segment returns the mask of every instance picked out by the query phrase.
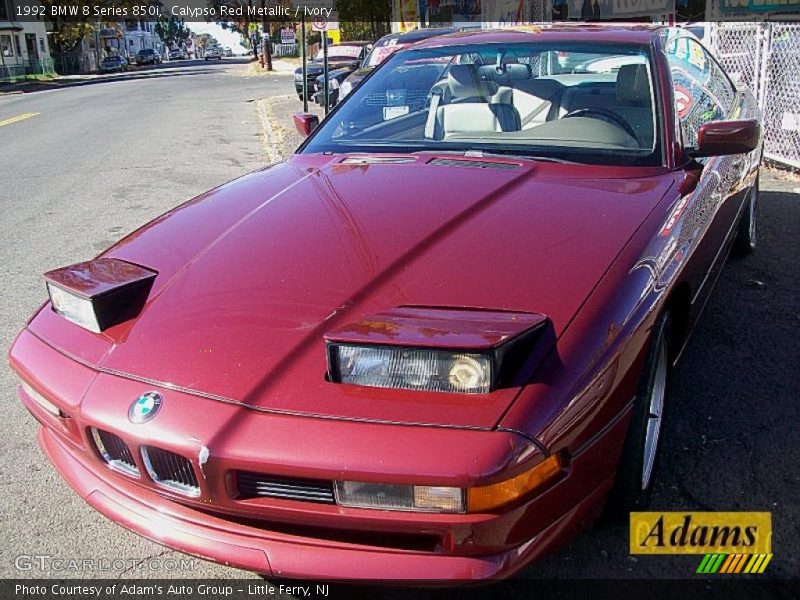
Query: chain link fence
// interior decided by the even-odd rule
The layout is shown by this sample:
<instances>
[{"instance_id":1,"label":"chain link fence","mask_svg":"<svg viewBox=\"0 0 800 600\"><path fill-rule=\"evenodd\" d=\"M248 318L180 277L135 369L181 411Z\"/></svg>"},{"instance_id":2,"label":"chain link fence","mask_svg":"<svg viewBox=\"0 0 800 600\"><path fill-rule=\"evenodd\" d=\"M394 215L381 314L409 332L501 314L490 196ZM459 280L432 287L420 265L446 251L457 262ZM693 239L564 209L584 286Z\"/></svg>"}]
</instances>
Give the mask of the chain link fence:
<instances>
[{"instance_id":1,"label":"chain link fence","mask_svg":"<svg viewBox=\"0 0 800 600\"><path fill-rule=\"evenodd\" d=\"M800 22L722 22L714 24L711 31L710 45L718 59L734 79L749 87L756 96L763 113L763 124L765 139L765 158L800 170Z\"/></svg>"}]
</instances>

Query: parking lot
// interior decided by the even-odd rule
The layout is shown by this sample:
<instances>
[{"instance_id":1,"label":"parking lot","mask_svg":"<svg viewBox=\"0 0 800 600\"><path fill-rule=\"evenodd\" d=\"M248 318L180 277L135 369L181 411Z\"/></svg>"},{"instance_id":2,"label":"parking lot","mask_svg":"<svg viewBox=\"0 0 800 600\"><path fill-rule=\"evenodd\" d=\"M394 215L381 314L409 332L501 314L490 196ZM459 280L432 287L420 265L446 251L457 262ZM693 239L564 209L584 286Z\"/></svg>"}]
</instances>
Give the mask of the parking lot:
<instances>
[{"instance_id":1,"label":"parking lot","mask_svg":"<svg viewBox=\"0 0 800 600\"><path fill-rule=\"evenodd\" d=\"M108 78L102 82L0 98L0 122L26 113L34 116L0 127L4 152L0 167L2 294L0 345L5 351L46 294L41 274L50 269L92 257L125 234L194 195L266 164L262 126L256 108L258 100L291 93L292 75L248 77L236 71L243 65L224 63L184 65L176 75ZM740 510L773 512L774 555L768 574L777 577L799 577L800 457L796 420L800 406L799 331L800 325L800 179L771 171L762 176L760 245L753 257L729 260L675 375L654 508L666 510ZM163 577L165 573L146 569L149 559L182 556L128 532L92 511L69 489L46 460L36 444L36 424L16 398L16 380L7 366L0 371L0 399L5 417L0 447L0 575L4 577ZM558 553L530 567L520 576L528 578L677 578L694 576L697 557L629 557L627 525L597 525ZM129 569L92 572L60 572L18 569L17 556L46 554L64 558L131 559ZM195 567L169 576L192 577L256 577L222 566L198 560ZM290 114L280 110L269 116L285 124Z\"/></svg>"}]
</instances>

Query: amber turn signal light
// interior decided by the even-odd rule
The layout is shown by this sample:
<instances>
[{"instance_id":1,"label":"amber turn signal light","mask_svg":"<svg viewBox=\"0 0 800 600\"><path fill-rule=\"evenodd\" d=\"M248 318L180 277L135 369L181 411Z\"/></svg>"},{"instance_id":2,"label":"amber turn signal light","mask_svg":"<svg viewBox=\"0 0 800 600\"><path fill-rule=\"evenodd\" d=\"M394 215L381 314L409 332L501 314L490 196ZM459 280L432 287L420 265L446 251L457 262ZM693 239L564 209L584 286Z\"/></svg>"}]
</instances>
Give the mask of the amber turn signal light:
<instances>
[{"instance_id":1,"label":"amber turn signal light","mask_svg":"<svg viewBox=\"0 0 800 600\"><path fill-rule=\"evenodd\" d=\"M490 485L467 488L467 511L471 513L488 511L509 503L525 495L555 478L560 474L562 465L558 455L553 454L529 470L513 478Z\"/></svg>"}]
</instances>

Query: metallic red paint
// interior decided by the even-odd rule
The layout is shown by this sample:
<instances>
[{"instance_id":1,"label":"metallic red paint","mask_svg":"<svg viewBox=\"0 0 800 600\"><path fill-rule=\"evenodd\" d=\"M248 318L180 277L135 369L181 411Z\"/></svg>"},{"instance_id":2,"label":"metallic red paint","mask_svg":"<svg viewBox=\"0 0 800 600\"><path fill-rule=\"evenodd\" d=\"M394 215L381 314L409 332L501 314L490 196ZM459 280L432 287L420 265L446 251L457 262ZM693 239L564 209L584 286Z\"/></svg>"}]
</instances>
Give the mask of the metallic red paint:
<instances>
[{"instance_id":1,"label":"metallic red paint","mask_svg":"<svg viewBox=\"0 0 800 600\"><path fill-rule=\"evenodd\" d=\"M693 156L699 157L716 156L735 154L743 154L751 152L757 148L761 139L760 124L754 119L747 120L737 120L705 123L699 128L697 140L697 148L692 151Z\"/></svg>"},{"instance_id":2,"label":"metallic red paint","mask_svg":"<svg viewBox=\"0 0 800 600\"><path fill-rule=\"evenodd\" d=\"M324 334L324 339L331 342L371 345L384 345L407 346L422 348L441 348L464 351L482 351L494 349L517 337L537 329L545 324L547 318L543 315L533 313L503 312L484 310L447 309L411 306L402 306L367 317Z\"/></svg>"},{"instance_id":3,"label":"metallic red paint","mask_svg":"<svg viewBox=\"0 0 800 600\"><path fill-rule=\"evenodd\" d=\"M131 234L104 254L159 271L142 315L96 335L60 318L45 305L14 342L8 358L20 377L65 413L55 418L21 390L21 400L42 425L39 438L47 454L71 486L97 510L138 533L184 551L264 573L315 578L483 579L507 576L567 540L596 515L612 483L652 326L661 310L673 310L679 325L673 359L678 355L723 264L760 161L760 148L746 155L691 162L675 123L670 76L656 27L584 25L520 31L469 33L429 40L422 45L540 39L631 41L654 48L664 167L590 167L482 157L516 166L512 169L476 169L432 164L434 153L401 154L404 164L344 164L348 156L302 154L206 193ZM325 334L355 335L362 320L409 305L459 311L466 309L547 315L547 333L537 340L537 352L512 386L479 396L367 388L326 382ZM464 487L498 482L523 472L556 451L566 466L560 480L492 513L438 514L368 510L290 500L238 497L231 482L237 470L307 478ZM140 446L153 444L192 460L202 493L194 499L154 486L141 464ZM137 480L102 465L87 430L99 426L126 440L143 475ZM163 406L153 421L134 425L126 417L131 401L150 389L164 395ZM745 120L759 116L751 95L740 93L734 111ZM410 327L409 341L422 335Z\"/></svg>"}]
</instances>

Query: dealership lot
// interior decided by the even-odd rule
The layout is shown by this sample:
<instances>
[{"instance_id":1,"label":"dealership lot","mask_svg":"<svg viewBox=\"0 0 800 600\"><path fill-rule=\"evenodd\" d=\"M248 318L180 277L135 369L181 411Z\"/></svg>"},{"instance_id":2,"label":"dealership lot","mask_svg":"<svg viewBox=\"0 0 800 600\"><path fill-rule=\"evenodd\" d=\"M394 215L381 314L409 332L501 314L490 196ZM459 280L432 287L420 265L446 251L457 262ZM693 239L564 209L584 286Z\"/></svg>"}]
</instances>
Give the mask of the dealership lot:
<instances>
[{"instance_id":1,"label":"dealership lot","mask_svg":"<svg viewBox=\"0 0 800 600\"><path fill-rule=\"evenodd\" d=\"M4 350L45 295L41 272L93 256L123 235L193 195L264 164L255 100L286 94L292 81L287 77L235 78L224 64L187 69L187 76L113 82L0 99L0 137L6 150L0 169L2 218L3 310L0 320L0 342ZM795 232L800 231L800 183L768 174L763 178L761 246L753 257L729 261L677 373L664 446L665 453L653 507L665 510L771 510L775 535L772 576L798 577L798 449L794 432L799 386L796 364L800 287L796 278L800 249ZM35 444L35 423L15 398L15 378L4 368L0 381L6 428L0 444L1 524L5 544L0 551L0 574L6 577L91 576L165 576L152 560L175 561L174 576L253 576L201 561L181 564L185 557L129 533L94 513L61 481ZM698 563L693 557L628 557L627 525L593 527L562 552L528 568L523 577L691 577ZM90 572L19 568L18 556L35 555L96 560ZM288 120L289 112L276 112L271 118ZM121 559L125 564L117 570L113 562Z\"/></svg>"}]
</instances>

